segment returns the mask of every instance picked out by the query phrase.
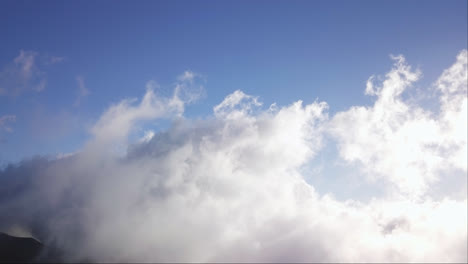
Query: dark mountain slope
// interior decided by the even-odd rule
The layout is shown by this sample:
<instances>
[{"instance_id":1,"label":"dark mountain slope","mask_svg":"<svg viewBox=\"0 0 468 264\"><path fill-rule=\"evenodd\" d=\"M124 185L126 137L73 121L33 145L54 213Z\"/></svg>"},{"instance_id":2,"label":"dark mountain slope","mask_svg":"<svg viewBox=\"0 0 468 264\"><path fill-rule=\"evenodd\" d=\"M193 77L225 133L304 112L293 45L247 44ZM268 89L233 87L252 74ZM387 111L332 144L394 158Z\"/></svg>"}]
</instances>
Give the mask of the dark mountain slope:
<instances>
[{"instance_id":1,"label":"dark mountain slope","mask_svg":"<svg viewBox=\"0 0 468 264\"><path fill-rule=\"evenodd\" d=\"M43 245L35 239L31 238L14 237L0 232L0 262L32 262L41 252Z\"/></svg>"}]
</instances>

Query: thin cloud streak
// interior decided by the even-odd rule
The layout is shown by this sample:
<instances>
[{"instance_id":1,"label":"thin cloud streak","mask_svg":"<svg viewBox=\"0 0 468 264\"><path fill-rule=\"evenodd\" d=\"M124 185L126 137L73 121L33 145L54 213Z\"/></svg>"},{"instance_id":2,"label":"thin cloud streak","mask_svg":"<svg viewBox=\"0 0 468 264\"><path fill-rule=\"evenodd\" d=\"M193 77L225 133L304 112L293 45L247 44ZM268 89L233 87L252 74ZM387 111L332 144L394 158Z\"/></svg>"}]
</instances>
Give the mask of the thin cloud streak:
<instances>
[{"instance_id":1,"label":"thin cloud streak","mask_svg":"<svg viewBox=\"0 0 468 264\"><path fill-rule=\"evenodd\" d=\"M86 86L84 81L84 77L82 76L77 76L76 79L77 84L78 88L78 94L74 104L75 107L79 106L81 103L82 99L90 94L90 92Z\"/></svg>"}]
</instances>

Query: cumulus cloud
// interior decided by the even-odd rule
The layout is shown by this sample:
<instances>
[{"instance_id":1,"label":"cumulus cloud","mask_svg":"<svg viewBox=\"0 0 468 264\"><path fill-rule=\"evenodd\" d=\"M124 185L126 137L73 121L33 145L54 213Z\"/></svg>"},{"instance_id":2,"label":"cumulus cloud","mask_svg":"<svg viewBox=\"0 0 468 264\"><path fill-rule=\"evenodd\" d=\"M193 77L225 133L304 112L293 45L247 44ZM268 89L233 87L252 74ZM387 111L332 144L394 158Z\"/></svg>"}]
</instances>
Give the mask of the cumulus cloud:
<instances>
[{"instance_id":1,"label":"cumulus cloud","mask_svg":"<svg viewBox=\"0 0 468 264\"><path fill-rule=\"evenodd\" d=\"M17 229L30 233L45 243L59 247L68 261L87 260L109 262L266 262L423 262L467 262L466 195L460 199L431 197L428 188L452 168L466 172L466 163L459 163L459 146L466 148L466 142L458 135L460 126L452 122L463 120L466 130L466 94L458 90L467 88L461 71L466 70L466 51L462 51L453 67L443 73L434 86L441 92L441 110L437 115L405 102L400 96L420 75L408 66L402 56L396 57L396 63L381 86L367 86L367 93L378 97L372 107L355 107L329 118L327 112L328 104L318 101L308 104L298 101L286 106L272 106L264 108L257 97L236 90L213 109L213 116L202 121L183 118L184 107L193 97L181 95L181 89L175 89L173 96L162 97L155 92L155 82L149 82L143 99L125 99L106 110L92 129L92 138L82 150L74 154L51 159L36 158L8 166L0 172L0 230ZM306 181L303 169L323 148L328 133L337 141L341 157L350 162L358 162L368 177L392 183L400 195L391 194L364 202L352 200L339 201L328 194L322 194ZM167 130L147 133L141 140L129 143L128 138L139 124L158 118L169 118L173 123ZM189 94L187 83L192 77L186 74L178 80ZM115 150L116 145L125 146L125 151ZM465 103L457 108L453 102Z\"/></svg>"},{"instance_id":2,"label":"cumulus cloud","mask_svg":"<svg viewBox=\"0 0 468 264\"><path fill-rule=\"evenodd\" d=\"M179 116L183 113L184 107L184 102L179 97L179 91L175 90L173 96L169 98L157 96L154 90L154 82L151 81L147 83L147 91L139 103L135 106L136 98L130 99L126 99L117 104L111 106L100 118L93 127L91 132L94 136L94 141L89 145L94 145L109 144L119 142L126 139L131 130L140 122L161 118L175 116Z\"/></svg>"},{"instance_id":3,"label":"cumulus cloud","mask_svg":"<svg viewBox=\"0 0 468 264\"><path fill-rule=\"evenodd\" d=\"M391 183L395 192L416 198L425 194L431 185L438 181L445 174L440 172L449 169L458 169L463 172L458 174L462 180L466 177L467 143L467 96L467 54L465 49L458 55L456 63L444 72L440 78L436 81L435 86L440 92L440 113L434 113L424 109L417 105L406 102L401 94L420 78L420 72L412 70L405 60L403 56L392 57L395 61L393 69L387 73L385 79L380 86L374 85L372 76L367 83L366 94L373 95L378 98L372 106L356 106L344 112L337 113L332 119L329 131L337 140L341 157L347 161L359 163L370 179L384 179Z\"/></svg>"}]
</instances>

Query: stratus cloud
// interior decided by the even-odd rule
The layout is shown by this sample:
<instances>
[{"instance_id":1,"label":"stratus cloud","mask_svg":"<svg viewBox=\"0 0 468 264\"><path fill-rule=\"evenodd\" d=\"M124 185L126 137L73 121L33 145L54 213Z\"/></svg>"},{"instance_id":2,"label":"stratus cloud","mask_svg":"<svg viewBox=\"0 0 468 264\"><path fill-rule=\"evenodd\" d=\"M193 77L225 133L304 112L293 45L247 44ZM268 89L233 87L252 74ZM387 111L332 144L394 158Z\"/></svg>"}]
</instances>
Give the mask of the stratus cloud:
<instances>
[{"instance_id":1,"label":"stratus cloud","mask_svg":"<svg viewBox=\"0 0 468 264\"><path fill-rule=\"evenodd\" d=\"M285 262L376 262L467 261L466 195L462 200L436 199L427 194L428 187L447 170L429 167L432 176L420 176L417 166L402 185L397 182L402 176L390 173L408 172L398 168L384 173L380 167L391 161L396 166L404 166L408 157L400 155L388 161L377 155L400 154L398 140L428 123L438 129L434 137L442 135L446 155L434 159L448 159L446 166L467 170L455 159L458 149L445 142L458 142L457 130L449 125L453 117L441 102L441 112L435 120L427 111L404 103L398 96L418 76L400 57L381 88L370 88L368 93L378 96L375 105L368 108L356 107L328 119L326 102L304 104L300 101L287 106L262 109L258 98L236 91L214 108L213 118L203 120L189 120L181 117L187 100L176 90L173 96L165 98L156 95L152 81L142 101L125 100L108 108L92 129L93 137L82 151L70 156L50 160L39 158L8 166L0 174L0 230L20 227L50 245L59 245L68 261L85 260L119 262L191 261L196 262L262 261ZM346 159L359 161L367 172L377 174L376 178L393 182L401 193L426 192L426 196L416 200L394 195L372 199L368 204L351 200L339 201L328 195L322 195L304 180L302 167L315 157L324 145L323 137L330 132L338 141L341 155ZM173 124L168 130L157 133L135 143L127 143L127 138L138 123L164 117L173 118ZM459 62L467 53L463 51L455 65L444 73L437 83L441 90L454 85ZM422 156L408 156L418 166L426 164L425 158L434 156L433 147L421 148L419 139L413 146ZM365 152L359 133L366 134L375 145L383 144L382 149L370 146ZM118 144L128 145L125 155L112 155L112 147ZM344 135L342 126L349 126L349 132L359 138L355 142ZM373 126L355 127L353 121L363 126L364 120L374 122ZM379 140L382 134L384 139L394 143L396 150ZM448 88L452 97L467 96ZM411 185L412 177L420 184ZM438 141L422 135L429 142ZM461 109L449 107L456 113ZM460 88L467 84L461 80ZM442 90L441 101L446 93Z\"/></svg>"}]
</instances>

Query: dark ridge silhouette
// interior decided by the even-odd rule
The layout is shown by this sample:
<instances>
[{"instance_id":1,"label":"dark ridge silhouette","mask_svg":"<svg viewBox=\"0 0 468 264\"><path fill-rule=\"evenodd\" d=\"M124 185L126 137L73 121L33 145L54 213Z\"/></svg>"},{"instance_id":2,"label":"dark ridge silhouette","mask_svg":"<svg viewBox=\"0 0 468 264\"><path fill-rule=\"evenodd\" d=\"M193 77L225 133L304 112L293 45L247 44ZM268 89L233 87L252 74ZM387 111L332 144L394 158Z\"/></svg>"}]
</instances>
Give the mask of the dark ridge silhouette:
<instances>
[{"instance_id":1,"label":"dark ridge silhouette","mask_svg":"<svg viewBox=\"0 0 468 264\"><path fill-rule=\"evenodd\" d=\"M0 232L0 263L64 263L64 256L62 251L57 247L46 244L46 245L31 237L16 237Z\"/></svg>"},{"instance_id":2,"label":"dark ridge silhouette","mask_svg":"<svg viewBox=\"0 0 468 264\"><path fill-rule=\"evenodd\" d=\"M0 233L0 262L3 263L34 262L35 260L40 254L44 246L38 241L33 238L29 238L17 237L11 236L4 233Z\"/></svg>"}]
</instances>

